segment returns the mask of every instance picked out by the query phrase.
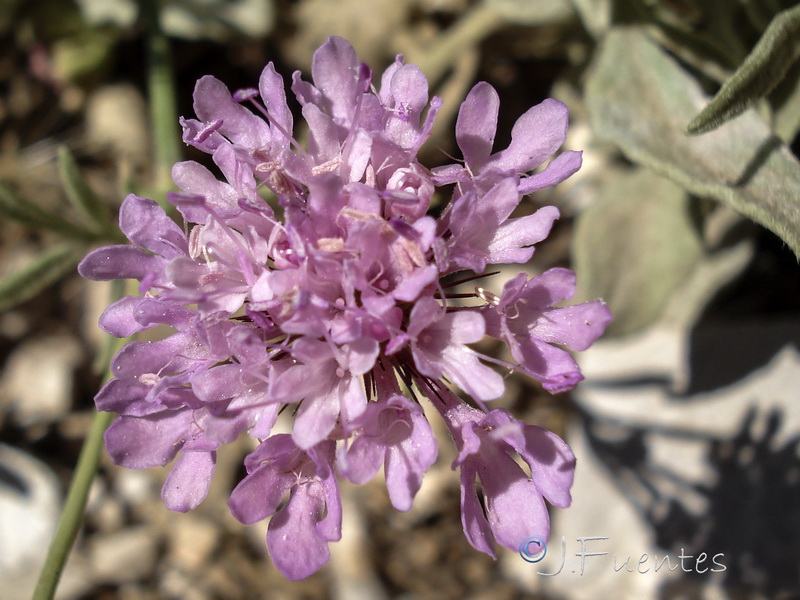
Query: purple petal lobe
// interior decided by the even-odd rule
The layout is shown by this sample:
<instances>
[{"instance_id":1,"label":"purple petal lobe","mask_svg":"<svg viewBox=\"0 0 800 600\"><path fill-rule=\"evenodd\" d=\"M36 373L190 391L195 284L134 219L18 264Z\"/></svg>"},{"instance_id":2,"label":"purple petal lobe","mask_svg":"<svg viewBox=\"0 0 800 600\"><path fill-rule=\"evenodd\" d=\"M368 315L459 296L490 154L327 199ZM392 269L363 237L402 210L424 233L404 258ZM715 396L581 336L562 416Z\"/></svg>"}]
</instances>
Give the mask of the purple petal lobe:
<instances>
[{"instance_id":1,"label":"purple petal lobe","mask_svg":"<svg viewBox=\"0 0 800 600\"><path fill-rule=\"evenodd\" d=\"M293 581L306 578L328 562L330 555L326 540L320 537L316 530L317 523L322 520L325 507L325 496L321 485L312 483L295 487L291 499L270 521L267 534L267 545L274 564L288 579Z\"/></svg>"},{"instance_id":2,"label":"purple petal lobe","mask_svg":"<svg viewBox=\"0 0 800 600\"><path fill-rule=\"evenodd\" d=\"M550 162L544 170L521 180L518 190L521 195L527 195L546 188L551 187L565 180L580 169L582 162L582 152L578 151L564 151Z\"/></svg>"},{"instance_id":3,"label":"purple petal lobe","mask_svg":"<svg viewBox=\"0 0 800 600\"><path fill-rule=\"evenodd\" d=\"M207 494L215 464L215 452L184 452L175 463L162 488L161 497L168 509L180 512L186 512L195 508L200 504Z\"/></svg>"},{"instance_id":4,"label":"purple petal lobe","mask_svg":"<svg viewBox=\"0 0 800 600\"><path fill-rule=\"evenodd\" d=\"M557 151L565 141L568 118L568 109L563 103L552 99L548 99L531 108L519 118L512 130L512 141L507 149L494 155L487 166L503 171L512 171L518 173L525 173L540 165Z\"/></svg>"},{"instance_id":5,"label":"purple petal lobe","mask_svg":"<svg viewBox=\"0 0 800 600\"><path fill-rule=\"evenodd\" d=\"M150 254L139 248L129 246L119 245L99 248L89 253L78 266L78 271L82 277L97 281L106 281L118 279L133 279L142 280L151 273L160 271L163 267L165 261L157 256Z\"/></svg>"},{"instance_id":6,"label":"purple petal lobe","mask_svg":"<svg viewBox=\"0 0 800 600\"><path fill-rule=\"evenodd\" d=\"M499 96L492 86L485 82L480 82L473 87L459 109L456 126L456 138L467 165L474 170L479 170L485 164L491 153L495 136L499 111Z\"/></svg>"},{"instance_id":7,"label":"purple petal lobe","mask_svg":"<svg viewBox=\"0 0 800 600\"><path fill-rule=\"evenodd\" d=\"M175 222L171 220L156 202L130 194L121 205L119 218L121 231L135 244L154 253L167 258L171 258L188 255L188 247L185 235Z\"/></svg>"},{"instance_id":8,"label":"purple petal lobe","mask_svg":"<svg viewBox=\"0 0 800 600\"><path fill-rule=\"evenodd\" d=\"M140 468L165 465L173 459L180 447L193 418L190 410L164 412L144 417L132 417L122 416L113 423L105 433L106 448L115 464L130 468Z\"/></svg>"}]
</instances>

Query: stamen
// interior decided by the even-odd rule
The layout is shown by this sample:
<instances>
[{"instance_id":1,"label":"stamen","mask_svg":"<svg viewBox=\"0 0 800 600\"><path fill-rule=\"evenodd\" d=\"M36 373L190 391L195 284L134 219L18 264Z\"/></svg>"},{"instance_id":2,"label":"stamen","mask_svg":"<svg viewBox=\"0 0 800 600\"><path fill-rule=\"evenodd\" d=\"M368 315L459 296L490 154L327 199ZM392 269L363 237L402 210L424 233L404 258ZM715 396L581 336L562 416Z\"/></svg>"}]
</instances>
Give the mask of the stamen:
<instances>
[{"instance_id":1,"label":"stamen","mask_svg":"<svg viewBox=\"0 0 800 600\"><path fill-rule=\"evenodd\" d=\"M232 94L232 98L234 102L241 103L252 100L259 96L259 90L255 88L245 88L236 91Z\"/></svg>"},{"instance_id":2,"label":"stamen","mask_svg":"<svg viewBox=\"0 0 800 600\"><path fill-rule=\"evenodd\" d=\"M500 271L496 271L483 274L478 274L464 278L456 280L452 282L446 284L442 284L443 288L448 288L479 279L484 277L488 277L496 275L500 273Z\"/></svg>"},{"instance_id":3,"label":"stamen","mask_svg":"<svg viewBox=\"0 0 800 600\"><path fill-rule=\"evenodd\" d=\"M493 293L481 287L476 286L475 291L478 297L479 297L488 303L497 307L500 303L500 298Z\"/></svg>"},{"instance_id":4,"label":"stamen","mask_svg":"<svg viewBox=\"0 0 800 600\"><path fill-rule=\"evenodd\" d=\"M340 166L342 162L340 158L337 157L319 165L312 167L311 171L312 175L316 176L322 174L333 172L337 170Z\"/></svg>"}]
</instances>

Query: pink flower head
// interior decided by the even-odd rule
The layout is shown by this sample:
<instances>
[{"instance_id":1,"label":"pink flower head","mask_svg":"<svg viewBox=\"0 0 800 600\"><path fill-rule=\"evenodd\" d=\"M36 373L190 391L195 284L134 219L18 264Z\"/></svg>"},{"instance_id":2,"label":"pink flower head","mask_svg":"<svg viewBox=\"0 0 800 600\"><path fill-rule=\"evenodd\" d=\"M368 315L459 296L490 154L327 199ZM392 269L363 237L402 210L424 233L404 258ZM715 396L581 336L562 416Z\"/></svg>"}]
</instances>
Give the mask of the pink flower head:
<instances>
[{"instance_id":1,"label":"pink flower head","mask_svg":"<svg viewBox=\"0 0 800 600\"><path fill-rule=\"evenodd\" d=\"M554 308L573 293L574 275L560 268L530 280L522 273L506 285L499 296L476 290L470 306L459 306L446 276L469 269L477 279L487 265L527 263L558 217L558 209L547 206L528 216L511 218L523 195L564 180L580 166L580 153L565 151L536 173L564 142L568 115L563 104L551 99L529 110L516 123L508 149L493 151L499 104L496 92L486 83L476 85L460 108L455 134L465 162L430 171L416 157L429 135L442 100L430 97L424 73L399 57L377 78L344 39L331 37L314 55L311 82L295 73L288 88L301 109L292 113L284 80L269 63L255 88L233 92L212 76L200 78L193 93L196 118L181 119L184 141L209 155L222 177L195 161L178 162L171 173L180 191L169 197L184 222L180 227L153 201L129 195L120 210L120 227L132 244L95 249L78 267L89 280L138 279L140 296L128 296L110 306L100 319L103 330L124 338L160 325L174 330L161 341L128 343L112 361L113 378L96 396L97 408L121 415L106 433L106 446L115 463L134 468L165 465L177 457L161 493L169 509L184 511L195 507L207 493L218 449L246 431L259 445L246 459L247 474L230 496L232 514L247 524L270 517L266 544L276 565L289 579L306 578L329 560L328 543L339 539L342 519L336 474L361 485L383 467L389 498L398 510L408 510L438 450L420 401L427 396L447 424L459 451L464 529L471 544L493 556L493 540L512 548L526 535L546 537L549 527L544 498L556 506L568 506L574 459L565 444L552 433L515 421L506 411L482 409L505 392L505 378L492 363L526 373L554 392L568 389L582 377L567 350L584 350L601 334L611 315L601 302ZM483 355L472 346L487 334L507 344L516 365ZM454 182L449 205L437 216L427 215L433 195ZM272 427L286 406L293 420L290 434L273 434ZM308 134L306 147L296 141L294 113L303 117ZM464 391L481 410L447 391L444 380ZM523 471L510 456L517 452L530 469Z\"/></svg>"}]
</instances>

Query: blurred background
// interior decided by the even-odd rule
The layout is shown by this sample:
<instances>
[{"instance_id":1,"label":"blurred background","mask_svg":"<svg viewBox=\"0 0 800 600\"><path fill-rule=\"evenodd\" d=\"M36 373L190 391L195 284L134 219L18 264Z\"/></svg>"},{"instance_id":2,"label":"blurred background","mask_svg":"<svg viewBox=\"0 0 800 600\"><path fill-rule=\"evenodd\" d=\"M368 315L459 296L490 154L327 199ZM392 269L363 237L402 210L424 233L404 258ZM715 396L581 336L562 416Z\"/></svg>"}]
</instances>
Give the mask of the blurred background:
<instances>
[{"instance_id":1,"label":"blurred background","mask_svg":"<svg viewBox=\"0 0 800 600\"><path fill-rule=\"evenodd\" d=\"M514 121L528 108L550 96L566 102L572 114L566 149L584 150L584 168L562 185L522 201L523 213L554 203L563 215L528 267L533 274L558 265L576 269L581 287L575 301L605 298L616 317L605 338L580 358L587 380L572 394L555 397L515 377L497 406L566 437L579 459L571 509L556 511L548 556L536 565L507 550L495 561L470 548L460 527L458 475L449 469L454 454L443 430L440 456L408 514L392 510L381 477L364 486L343 485L344 533L329 565L305 581L288 583L268 561L264 541L266 523L244 528L231 517L224 502L238 479L247 441L221 451L212 491L200 508L188 514L169 514L158 497L167 469L122 470L103 457L82 528L57 598L184 599L583 599L800 599L800 331L798 250L800 185L797 132L800 128L799 24L770 56L772 84L754 92L754 106L713 132L689 138L685 127L745 59L777 15L796 4L785 0L357 0L163 0L3 0L0 4L0 518L0 600L29 598L93 413L92 397L103 380L95 364L105 342L95 323L109 298L109 286L79 279L74 266L90 248L117 240L98 213L113 215L128 191L161 199L170 188L153 159L165 150L152 121L153 57L169 56L177 115L191 117L193 82L210 73L234 89L254 86L268 60L288 79L295 69L308 74L312 53L329 35L344 35L377 75L400 53L423 69L444 106L420 160L430 168L459 157L452 131L459 104L475 81L489 81L501 95L497 149L506 147ZM585 550L600 553L581 568L579 538L598 537ZM180 158L211 162L180 143ZM88 216L75 195L97 200ZM654 568L666 555L677 568Z\"/></svg>"}]
</instances>

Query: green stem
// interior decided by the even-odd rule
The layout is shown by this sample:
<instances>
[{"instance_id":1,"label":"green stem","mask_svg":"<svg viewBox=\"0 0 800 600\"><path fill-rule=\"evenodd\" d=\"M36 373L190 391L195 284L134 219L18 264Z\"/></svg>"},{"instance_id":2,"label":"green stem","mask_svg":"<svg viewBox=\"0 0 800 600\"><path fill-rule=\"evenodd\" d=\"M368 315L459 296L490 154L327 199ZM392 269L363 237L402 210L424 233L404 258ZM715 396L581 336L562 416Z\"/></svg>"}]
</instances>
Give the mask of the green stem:
<instances>
[{"instance_id":1,"label":"green stem","mask_svg":"<svg viewBox=\"0 0 800 600\"><path fill-rule=\"evenodd\" d=\"M155 184L158 191L157 198L164 208L168 209L164 195L172 188L171 172L172 166L181 159L180 134L178 127L178 120L174 80L170 55L169 43L161 28L158 0L142 0L142 10L148 32L147 57L147 75L150 111L151 130L153 134L155 169Z\"/></svg>"},{"instance_id":2,"label":"green stem","mask_svg":"<svg viewBox=\"0 0 800 600\"><path fill-rule=\"evenodd\" d=\"M98 469L103 443L104 433L116 415L112 413L97 412L87 436L83 444L59 521L33 595L33 600L52 600L66 562L75 540L81 524L90 488ZM110 378L110 362L116 352L129 339L119 339L108 336L106 346L103 352L103 362L101 371L106 373L106 379ZM112 283L111 295L113 300L123 297L126 282L119 280Z\"/></svg>"},{"instance_id":3,"label":"green stem","mask_svg":"<svg viewBox=\"0 0 800 600\"><path fill-rule=\"evenodd\" d=\"M103 434L115 416L113 413L96 413L94 420L83 446L58 525L33 595L33 600L52 600L66 561L76 537L81 523L90 487L98 468L103 442Z\"/></svg>"}]
</instances>

